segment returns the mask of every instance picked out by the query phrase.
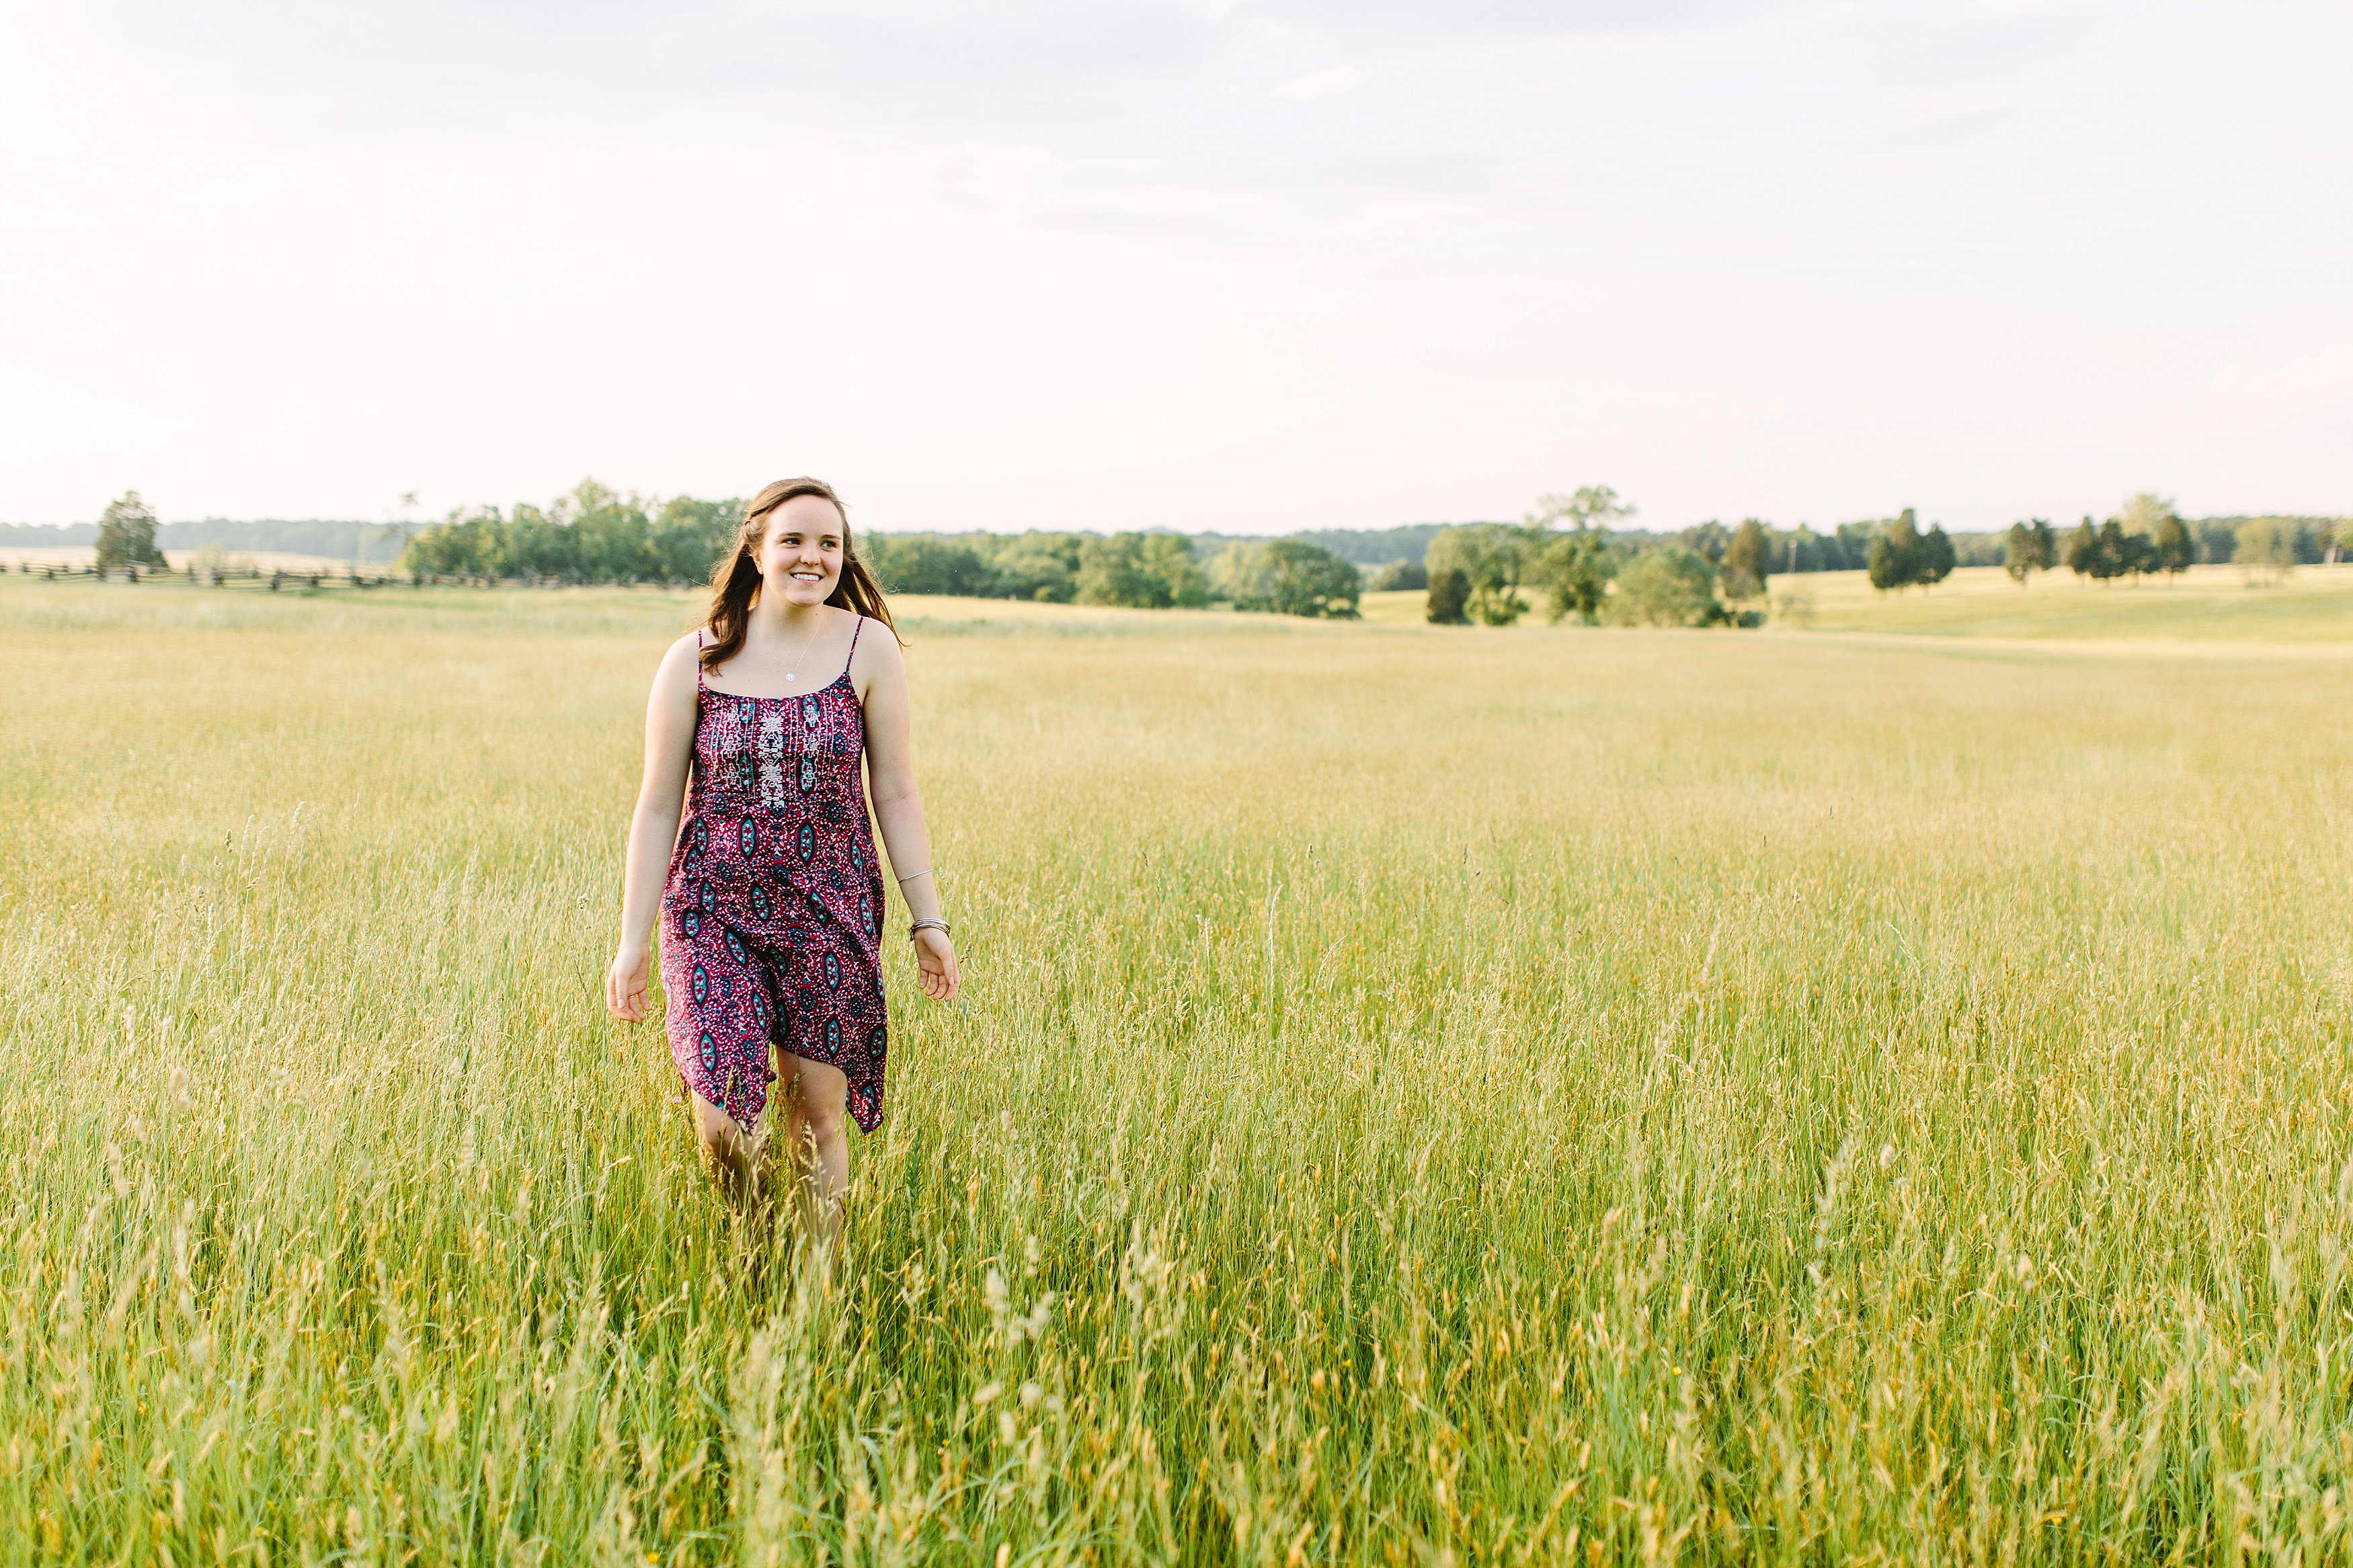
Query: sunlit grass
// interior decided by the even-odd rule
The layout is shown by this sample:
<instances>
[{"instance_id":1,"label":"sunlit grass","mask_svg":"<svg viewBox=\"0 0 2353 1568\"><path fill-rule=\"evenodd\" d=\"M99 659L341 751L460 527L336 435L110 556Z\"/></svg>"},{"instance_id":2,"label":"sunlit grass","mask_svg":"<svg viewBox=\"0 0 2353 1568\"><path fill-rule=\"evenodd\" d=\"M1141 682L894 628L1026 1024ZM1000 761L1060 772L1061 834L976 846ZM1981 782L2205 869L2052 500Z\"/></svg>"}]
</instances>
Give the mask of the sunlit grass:
<instances>
[{"instance_id":1,"label":"sunlit grass","mask_svg":"<svg viewBox=\"0 0 2353 1568\"><path fill-rule=\"evenodd\" d=\"M0 1098L9 1227L0 1245L0 1553L70 1562L855 1561L1737 1561L2342 1558L2348 1460L2352 858L2343 828L2353 733L2336 653L2109 658L1812 635L1347 626L909 601L922 765L970 992L951 1010L922 1005L893 942L891 1120L857 1147L847 1268L829 1300L797 1295L788 1259L729 1222L695 1160L658 1032L610 1024L599 1005L646 679L692 601L650 591L254 595L1 582Z\"/></svg>"},{"instance_id":2,"label":"sunlit grass","mask_svg":"<svg viewBox=\"0 0 2353 1568\"><path fill-rule=\"evenodd\" d=\"M2175 578L2097 582L2063 571L2037 574L2022 588L1996 567L1962 569L1933 588L1876 593L1860 572L1773 577L1769 594L1783 612L1782 624L1826 631L1852 630L2014 638L2211 640L2353 643L2353 565L2299 568L2282 580L2256 584L2236 566L2200 566Z\"/></svg>"}]
</instances>

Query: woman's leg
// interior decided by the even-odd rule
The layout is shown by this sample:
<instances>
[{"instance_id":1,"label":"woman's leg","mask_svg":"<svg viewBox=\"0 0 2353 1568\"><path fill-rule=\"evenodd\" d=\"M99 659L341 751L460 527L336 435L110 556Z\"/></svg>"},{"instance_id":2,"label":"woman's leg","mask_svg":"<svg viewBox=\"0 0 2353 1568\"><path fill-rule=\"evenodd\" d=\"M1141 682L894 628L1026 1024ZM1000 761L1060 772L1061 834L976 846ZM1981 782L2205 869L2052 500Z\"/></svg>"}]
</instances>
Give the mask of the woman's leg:
<instances>
[{"instance_id":1,"label":"woman's leg","mask_svg":"<svg viewBox=\"0 0 2353 1568\"><path fill-rule=\"evenodd\" d=\"M724 1110L702 1098L689 1085L687 1089L702 1146L714 1165L724 1191L739 1210L749 1208L756 1189L756 1165L759 1140L738 1125Z\"/></svg>"},{"instance_id":2,"label":"woman's leg","mask_svg":"<svg viewBox=\"0 0 2353 1568\"><path fill-rule=\"evenodd\" d=\"M791 1156L800 1167L802 1212L810 1237L829 1256L840 1227L840 1209L848 1181L846 1076L836 1068L779 1051L786 1086L784 1127Z\"/></svg>"}]
</instances>

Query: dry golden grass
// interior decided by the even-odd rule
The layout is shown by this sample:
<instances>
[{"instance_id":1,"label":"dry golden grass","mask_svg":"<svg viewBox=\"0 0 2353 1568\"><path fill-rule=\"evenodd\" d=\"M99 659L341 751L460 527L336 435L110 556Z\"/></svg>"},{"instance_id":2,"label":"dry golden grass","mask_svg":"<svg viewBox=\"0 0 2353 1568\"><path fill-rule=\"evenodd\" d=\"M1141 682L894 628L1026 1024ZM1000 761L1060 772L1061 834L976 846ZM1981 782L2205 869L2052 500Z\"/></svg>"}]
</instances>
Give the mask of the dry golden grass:
<instances>
[{"instance_id":1,"label":"dry golden grass","mask_svg":"<svg viewBox=\"0 0 2353 1568\"><path fill-rule=\"evenodd\" d=\"M2175 578L2098 582L2063 571L2036 574L2023 588L1993 567L1962 569L1934 588L1876 593L1861 572L1775 577L1768 585L1777 616L1788 624L1824 631L1866 631L1977 637L2160 642L2178 644L2270 642L2301 646L2353 644L2353 565L2300 567L2282 580L2257 583L2236 566L2199 566Z\"/></svg>"},{"instance_id":2,"label":"dry golden grass","mask_svg":"<svg viewBox=\"0 0 2353 1568\"><path fill-rule=\"evenodd\" d=\"M847 1268L830 1299L807 1298L775 1246L729 1222L694 1160L658 1032L612 1025L598 1005L645 681L689 602L647 592L268 595L1 582L0 1060L8 1217L0 1249L0 1554L70 1562L1133 1561L1363 1562L2337 1560L2347 1554L2348 1307L2349 717L2337 657L2101 658L1823 635L1439 629L910 604L923 768L970 992L950 1010L919 1004L896 946L891 1120L858 1148Z\"/></svg>"}]
</instances>

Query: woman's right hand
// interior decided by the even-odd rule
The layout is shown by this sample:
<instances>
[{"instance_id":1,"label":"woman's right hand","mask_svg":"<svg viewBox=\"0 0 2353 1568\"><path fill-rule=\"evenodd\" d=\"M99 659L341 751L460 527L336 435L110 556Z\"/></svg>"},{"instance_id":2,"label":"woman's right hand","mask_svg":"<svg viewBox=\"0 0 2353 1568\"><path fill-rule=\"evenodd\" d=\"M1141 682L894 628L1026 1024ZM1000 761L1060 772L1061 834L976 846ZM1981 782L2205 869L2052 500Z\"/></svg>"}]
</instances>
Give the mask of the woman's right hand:
<instances>
[{"instance_id":1,"label":"woman's right hand","mask_svg":"<svg viewBox=\"0 0 2353 1568\"><path fill-rule=\"evenodd\" d=\"M651 964L649 948L644 943L632 944L625 941L617 948L605 977L608 1009L617 1018L633 1023L642 1021L646 1013L646 993L650 977Z\"/></svg>"},{"instance_id":2,"label":"woman's right hand","mask_svg":"<svg viewBox=\"0 0 2353 1568\"><path fill-rule=\"evenodd\" d=\"M956 957L947 933L936 927L925 927L913 932L918 985L931 1000L944 1002L953 999L960 987L960 973Z\"/></svg>"}]
</instances>

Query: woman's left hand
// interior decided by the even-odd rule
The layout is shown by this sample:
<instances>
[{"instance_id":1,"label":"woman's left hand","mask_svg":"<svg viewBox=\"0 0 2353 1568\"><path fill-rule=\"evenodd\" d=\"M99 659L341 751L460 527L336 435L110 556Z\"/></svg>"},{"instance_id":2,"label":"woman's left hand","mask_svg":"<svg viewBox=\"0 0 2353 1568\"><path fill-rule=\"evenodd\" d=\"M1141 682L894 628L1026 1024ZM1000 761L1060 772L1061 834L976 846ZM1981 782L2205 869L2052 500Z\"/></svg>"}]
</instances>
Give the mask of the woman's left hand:
<instances>
[{"instance_id":1,"label":"woman's left hand","mask_svg":"<svg viewBox=\"0 0 2353 1568\"><path fill-rule=\"evenodd\" d=\"M960 977L956 957L948 933L934 927L925 927L916 931L913 938L919 985L926 996L940 1002L951 1000L959 990Z\"/></svg>"}]
</instances>

